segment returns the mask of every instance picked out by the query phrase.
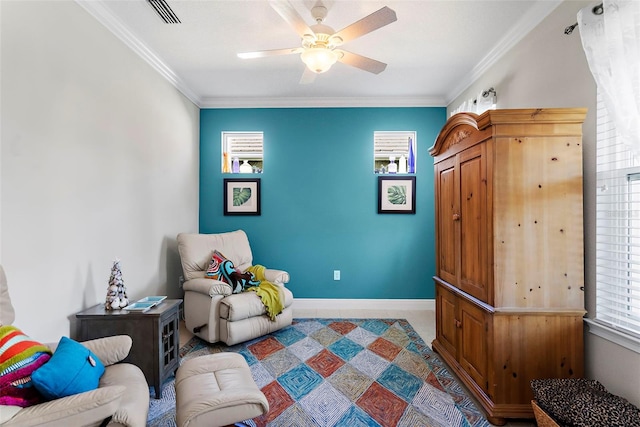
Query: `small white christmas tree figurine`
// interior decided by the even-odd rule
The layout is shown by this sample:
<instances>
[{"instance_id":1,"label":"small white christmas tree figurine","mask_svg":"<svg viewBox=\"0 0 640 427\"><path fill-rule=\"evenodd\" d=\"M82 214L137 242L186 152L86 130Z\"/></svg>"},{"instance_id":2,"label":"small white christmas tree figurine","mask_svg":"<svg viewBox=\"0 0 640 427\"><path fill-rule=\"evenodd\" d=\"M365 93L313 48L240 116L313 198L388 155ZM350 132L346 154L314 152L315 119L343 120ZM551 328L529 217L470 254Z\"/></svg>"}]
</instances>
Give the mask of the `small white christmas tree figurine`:
<instances>
[{"instance_id":1,"label":"small white christmas tree figurine","mask_svg":"<svg viewBox=\"0 0 640 427\"><path fill-rule=\"evenodd\" d=\"M105 310L121 309L130 304L127 296L126 289L122 278L122 274L120 265L120 261L116 259L113 264L109 280L107 294L105 304Z\"/></svg>"}]
</instances>

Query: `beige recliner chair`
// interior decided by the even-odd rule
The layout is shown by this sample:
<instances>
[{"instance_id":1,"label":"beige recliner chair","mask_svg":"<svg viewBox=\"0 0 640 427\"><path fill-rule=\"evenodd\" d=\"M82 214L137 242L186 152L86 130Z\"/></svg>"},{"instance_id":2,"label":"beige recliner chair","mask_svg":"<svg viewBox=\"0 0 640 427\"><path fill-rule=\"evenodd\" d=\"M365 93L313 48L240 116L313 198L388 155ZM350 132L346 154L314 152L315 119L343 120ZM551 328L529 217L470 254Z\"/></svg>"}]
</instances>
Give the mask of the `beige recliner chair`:
<instances>
[{"instance_id":1,"label":"beige recliner chair","mask_svg":"<svg viewBox=\"0 0 640 427\"><path fill-rule=\"evenodd\" d=\"M265 279L280 287L283 298L283 310L273 321L267 316L265 306L255 292L245 292L233 294L231 286L224 282L204 277L214 250L219 251L243 273L254 263L249 241L245 232L241 230L231 232L214 234L179 233L177 239L185 281L183 285L184 295L184 311L186 328L197 336L211 343L221 341L229 345L246 341L275 331L291 324L293 316L293 293L283 285L289 282L289 275L286 271L270 269L265 269Z\"/></svg>"},{"instance_id":2,"label":"beige recliner chair","mask_svg":"<svg viewBox=\"0 0 640 427\"><path fill-rule=\"evenodd\" d=\"M57 399L23 408L15 406L0 406L0 427L21 426L96 426L107 425L111 427L121 426L142 427L146 425L149 406L149 387L143 373L137 366L127 363L118 363L128 355L132 344L131 338L125 335L121 335L82 342L82 344L93 352L105 366L105 371L100 380L98 389ZM7 281L4 270L0 264L0 325L11 325L15 319L15 314L8 291ZM48 345L54 351L56 345Z\"/></svg>"}]
</instances>

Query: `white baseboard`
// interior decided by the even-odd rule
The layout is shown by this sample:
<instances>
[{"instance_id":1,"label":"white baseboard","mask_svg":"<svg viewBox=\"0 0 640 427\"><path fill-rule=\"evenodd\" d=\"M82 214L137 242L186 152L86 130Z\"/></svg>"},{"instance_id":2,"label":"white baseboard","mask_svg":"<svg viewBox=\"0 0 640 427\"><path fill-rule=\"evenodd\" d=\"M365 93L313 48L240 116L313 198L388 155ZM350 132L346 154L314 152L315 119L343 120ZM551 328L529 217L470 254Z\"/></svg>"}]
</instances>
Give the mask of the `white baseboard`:
<instances>
[{"instance_id":1,"label":"white baseboard","mask_svg":"<svg viewBox=\"0 0 640 427\"><path fill-rule=\"evenodd\" d=\"M362 309L375 310L435 310L435 299L335 299L313 298L294 298L294 309L351 309L358 310Z\"/></svg>"}]
</instances>

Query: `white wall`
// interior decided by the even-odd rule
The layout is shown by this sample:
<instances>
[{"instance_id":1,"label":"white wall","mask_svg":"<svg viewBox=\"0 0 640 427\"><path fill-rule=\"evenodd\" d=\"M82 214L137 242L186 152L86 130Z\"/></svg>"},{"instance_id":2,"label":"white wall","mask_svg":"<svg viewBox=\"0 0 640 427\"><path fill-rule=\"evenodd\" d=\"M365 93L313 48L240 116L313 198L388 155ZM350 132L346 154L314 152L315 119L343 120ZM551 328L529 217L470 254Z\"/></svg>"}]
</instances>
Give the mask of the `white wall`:
<instances>
[{"instance_id":1,"label":"white wall","mask_svg":"<svg viewBox=\"0 0 640 427\"><path fill-rule=\"evenodd\" d=\"M1 120L0 259L8 277L10 291L17 315L14 324L35 338L44 341L56 341L62 335L74 334L74 313L105 300L108 279L113 260L119 257L129 298L134 300L147 295L181 296L177 281L181 272L175 237L181 231L198 231L198 169L199 109L74 1L2 1L1 5Z\"/></svg>"},{"instance_id":2,"label":"white wall","mask_svg":"<svg viewBox=\"0 0 640 427\"><path fill-rule=\"evenodd\" d=\"M453 110L466 99L475 98L477 93L492 86L496 89L499 108L572 107L587 107L589 111L583 126L585 259L585 298L587 310L592 314L595 309L595 198L596 172L595 150L596 132L596 86L587 64L582 48L578 28L569 36L563 34L564 28L576 22L576 13L583 7L596 4L598 2L566 0L537 27L487 71L467 90L450 103L448 110ZM640 407L640 355L587 332L585 336L585 375L602 383L612 392L623 396Z\"/></svg>"}]
</instances>

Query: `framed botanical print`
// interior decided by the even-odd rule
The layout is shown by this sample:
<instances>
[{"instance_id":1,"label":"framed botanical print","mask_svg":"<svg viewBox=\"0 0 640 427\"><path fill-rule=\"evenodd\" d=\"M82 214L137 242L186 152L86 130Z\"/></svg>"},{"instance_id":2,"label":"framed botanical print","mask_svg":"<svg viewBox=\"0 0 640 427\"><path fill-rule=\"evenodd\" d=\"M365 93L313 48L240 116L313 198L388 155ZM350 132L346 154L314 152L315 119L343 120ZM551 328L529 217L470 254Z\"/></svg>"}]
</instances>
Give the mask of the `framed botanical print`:
<instances>
[{"instance_id":1,"label":"framed botanical print","mask_svg":"<svg viewBox=\"0 0 640 427\"><path fill-rule=\"evenodd\" d=\"M416 192L416 176L378 176L378 213L398 213L415 214L416 210L415 204Z\"/></svg>"},{"instance_id":2,"label":"framed botanical print","mask_svg":"<svg viewBox=\"0 0 640 427\"><path fill-rule=\"evenodd\" d=\"M224 215L261 215L260 192L260 186L261 180L258 178L237 178L224 179L223 196Z\"/></svg>"}]
</instances>

